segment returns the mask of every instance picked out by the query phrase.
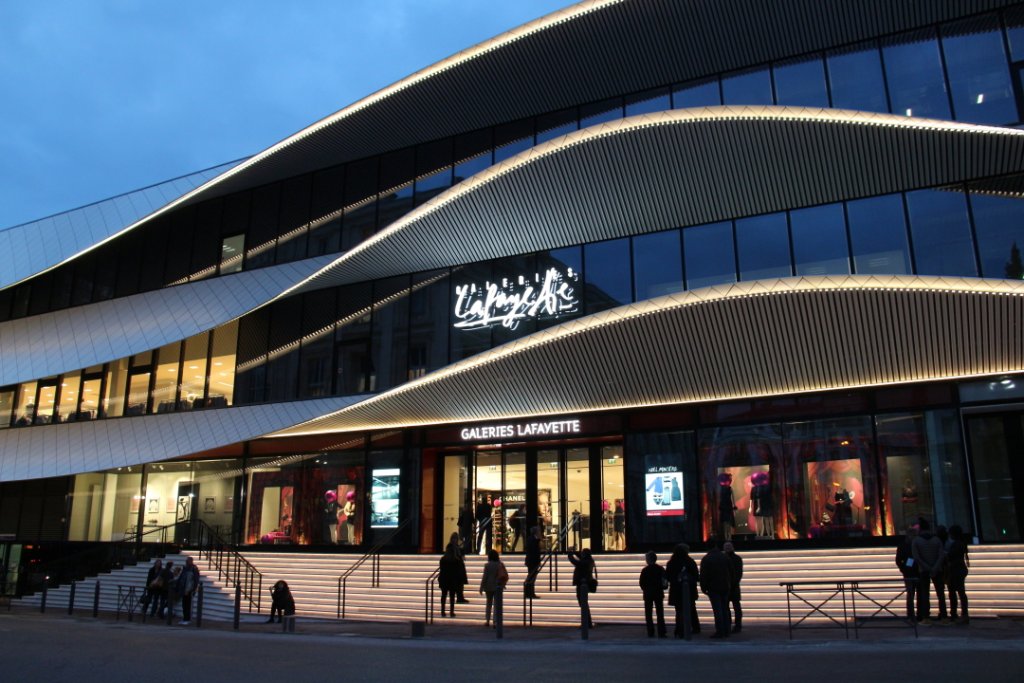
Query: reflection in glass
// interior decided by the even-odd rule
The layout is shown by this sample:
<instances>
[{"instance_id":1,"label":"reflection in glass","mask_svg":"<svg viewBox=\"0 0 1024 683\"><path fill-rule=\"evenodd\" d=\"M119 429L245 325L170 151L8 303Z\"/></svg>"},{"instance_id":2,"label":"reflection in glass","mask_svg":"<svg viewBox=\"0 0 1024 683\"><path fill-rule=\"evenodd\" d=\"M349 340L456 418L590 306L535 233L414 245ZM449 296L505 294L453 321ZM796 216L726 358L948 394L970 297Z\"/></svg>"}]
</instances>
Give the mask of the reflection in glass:
<instances>
[{"instance_id":1,"label":"reflection in glass","mask_svg":"<svg viewBox=\"0 0 1024 683\"><path fill-rule=\"evenodd\" d=\"M128 394L124 412L125 416L141 415L146 412L149 394L150 376L150 372L144 371L142 372L135 372L129 377Z\"/></svg>"},{"instance_id":2,"label":"reflection in glass","mask_svg":"<svg viewBox=\"0 0 1024 683\"><path fill-rule=\"evenodd\" d=\"M0 389L0 429L5 429L11 427L14 421L13 410L14 412L15 394L14 389Z\"/></svg>"},{"instance_id":3,"label":"reflection in glass","mask_svg":"<svg viewBox=\"0 0 1024 683\"><path fill-rule=\"evenodd\" d=\"M241 271L243 267L243 263L245 239L245 234L233 235L222 240L219 271L221 275L233 273Z\"/></svg>"},{"instance_id":4,"label":"reflection in glass","mask_svg":"<svg viewBox=\"0 0 1024 683\"><path fill-rule=\"evenodd\" d=\"M1020 517L1013 474L1014 470L1013 461L1019 454L1024 446L1021 438L1024 428L1024 417L1017 413L971 417L967 424L976 492L976 500L979 517L978 535L986 542L1013 542L1021 540ZM968 528L962 521L961 527Z\"/></svg>"},{"instance_id":5,"label":"reflection in glass","mask_svg":"<svg viewBox=\"0 0 1024 683\"><path fill-rule=\"evenodd\" d=\"M906 194L906 198L913 240L916 270L919 274L977 276L965 194L955 190L923 190Z\"/></svg>"},{"instance_id":6,"label":"reflection in glass","mask_svg":"<svg viewBox=\"0 0 1024 683\"><path fill-rule=\"evenodd\" d=\"M613 98L599 102L580 106L580 130L596 124L616 120L623 118L623 103L622 98Z\"/></svg>"},{"instance_id":7,"label":"reflection in glass","mask_svg":"<svg viewBox=\"0 0 1024 683\"><path fill-rule=\"evenodd\" d=\"M722 91L723 105L749 105L754 104L769 105L773 104L771 77L767 67L722 76Z\"/></svg>"},{"instance_id":8,"label":"reflection in glass","mask_svg":"<svg viewBox=\"0 0 1024 683\"><path fill-rule=\"evenodd\" d=\"M101 387L102 381L100 377L87 379L82 382L81 399L80 409L77 415L77 420L88 420L95 419L100 416L99 411L101 396Z\"/></svg>"},{"instance_id":9,"label":"reflection in glass","mask_svg":"<svg viewBox=\"0 0 1024 683\"><path fill-rule=\"evenodd\" d=\"M720 106L722 103L719 82L717 78L710 80L678 86L673 92L673 108L682 109L712 106Z\"/></svg>"},{"instance_id":10,"label":"reflection in glass","mask_svg":"<svg viewBox=\"0 0 1024 683\"><path fill-rule=\"evenodd\" d=\"M623 238L590 244L584 246L585 290L586 309L589 314L631 302L632 292L629 262L630 247L628 238Z\"/></svg>"},{"instance_id":11,"label":"reflection in glass","mask_svg":"<svg viewBox=\"0 0 1024 683\"><path fill-rule=\"evenodd\" d=\"M671 230L661 232L635 236L633 240L633 258L634 290L636 294L636 300L640 301L683 290L680 234L678 230Z\"/></svg>"},{"instance_id":12,"label":"reflection in glass","mask_svg":"<svg viewBox=\"0 0 1024 683\"><path fill-rule=\"evenodd\" d=\"M578 126L578 118L575 107L550 114L538 116L536 123L536 145L567 134L576 130Z\"/></svg>"},{"instance_id":13,"label":"reflection in glass","mask_svg":"<svg viewBox=\"0 0 1024 683\"><path fill-rule=\"evenodd\" d=\"M999 125L1013 123L1019 119L1013 94L999 22L995 15L989 15L981 18L958 23L943 28L942 46L957 120L978 123Z\"/></svg>"},{"instance_id":14,"label":"reflection in glass","mask_svg":"<svg viewBox=\"0 0 1024 683\"><path fill-rule=\"evenodd\" d=\"M833 108L875 112L888 112L889 108L882 70L881 58L877 44L873 41L859 45L828 52L827 64L832 104Z\"/></svg>"},{"instance_id":15,"label":"reflection in glass","mask_svg":"<svg viewBox=\"0 0 1024 683\"><path fill-rule=\"evenodd\" d=\"M36 396L37 382L26 382L19 385L18 390L17 401L15 407L15 426L28 426L32 424L36 411Z\"/></svg>"},{"instance_id":16,"label":"reflection in glass","mask_svg":"<svg viewBox=\"0 0 1024 683\"><path fill-rule=\"evenodd\" d=\"M777 104L783 106L829 107L829 100L825 77L823 60L819 57L777 63L773 68L774 81Z\"/></svg>"},{"instance_id":17,"label":"reflection in glass","mask_svg":"<svg viewBox=\"0 0 1024 683\"><path fill-rule=\"evenodd\" d=\"M158 353L156 372L153 389L153 400L154 412L162 413L175 411L179 382L179 370L181 355L181 345L178 341L161 348Z\"/></svg>"},{"instance_id":18,"label":"reflection in glass","mask_svg":"<svg viewBox=\"0 0 1024 683\"><path fill-rule=\"evenodd\" d=\"M104 417L117 417L124 414L125 400L125 391L128 373L128 359L120 359L108 364L105 389L106 393L103 399L103 406L102 413ZM83 396L83 409L86 402L87 396Z\"/></svg>"},{"instance_id":19,"label":"reflection in glass","mask_svg":"<svg viewBox=\"0 0 1024 683\"><path fill-rule=\"evenodd\" d=\"M970 193L970 200L983 277L994 278L1024 279L1024 260L1021 255L1021 251L1024 247L1024 200L1010 194L1004 195L979 191Z\"/></svg>"},{"instance_id":20,"label":"reflection in glass","mask_svg":"<svg viewBox=\"0 0 1024 683\"><path fill-rule=\"evenodd\" d=\"M903 203L900 194L882 196L847 202L847 215L854 260L854 272L858 274L905 274L911 272Z\"/></svg>"},{"instance_id":21,"label":"reflection in glass","mask_svg":"<svg viewBox=\"0 0 1024 683\"><path fill-rule=\"evenodd\" d=\"M187 410L206 406L205 393L207 378L208 333L202 333L189 338L185 342L179 409Z\"/></svg>"},{"instance_id":22,"label":"reflection in glass","mask_svg":"<svg viewBox=\"0 0 1024 683\"><path fill-rule=\"evenodd\" d=\"M405 381L407 374L409 323L408 313L410 280L408 276L400 276L386 280L379 280L374 283L374 302L371 344L371 375L370 384L371 390L384 390L398 385Z\"/></svg>"},{"instance_id":23,"label":"reflection in glass","mask_svg":"<svg viewBox=\"0 0 1024 683\"><path fill-rule=\"evenodd\" d=\"M94 472L75 476L70 499L70 512L67 522L68 541L121 541L136 532L140 516L143 520L143 533L158 526L161 517L156 513L149 515L146 497L141 493L142 467L127 467L105 472ZM169 540L148 533L142 538L146 542ZM154 499L158 506L162 502Z\"/></svg>"},{"instance_id":24,"label":"reflection in glass","mask_svg":"<svg viewBox=\"0 0 1024 683\"><path fill-rule=\"evenodd\" d=\"M492 136L490 127L456 137L454 143L455 162L453 183L457 183L489 167L492 162Z\"/></svg>"},{"instance_id":25,"label":"reflection in glass","mask_svg":"<svg viewBox=\"0 0 1024 683\"><path fill-rule=\"evenodd\" d=\"M34 424L48 424L52 422L56 407L56 398L57 390L55 381L51 379L40 383L38 391L38 399Z\"/></svg>"},{"instance_id":26,"label":"reflection in glass","mask_svg":"<svg viewBox=\"0 0 1024 683\"><path fill-rule=\"evenodd\" d=\"M629 116L666 111L671 109L669 92L667 88L661 88L630 95L625 98L625 116Z\"/></svg>"},{"instance_id":27,"label":"reflection in glass","mask_svg":"<svg viewBox=\"0 0 1024 683\"><path fill-rule=\"evenodd\" d=\"M934 30L929 29L909 35L903 35L883 42L883 52L886 76L893 113L914 117L947 119L951 118L939 47Z\"/></svg>"},{"instance_id":28,"label":"reflection in glass","mask_svg":"<svg viewBox=\"0 0 1024 683\"><path fill-rule=\"evenodd\" d=\"M415 379L440 368L447 364L449 328L448 323L448 310L450 298L450 278L447 270L416 274L413 278L410 300L410 321L408 379Z\"/></svg>"},{"instance_id":29,"label":"reflection in glass","mask_svg":"<svg viewBox=\"0 0 1024 683\"><path fill-rule=\"evenodd\" d=\"M513 156L533 146L533 122L531 118L495 127L494 135L495 144L494 151L494 162L497 163Z\"/></svg>"},{"instance_id":30,"label":"reflection in glass","mask_svg":"<svg viewBox=\"0 0 1024 683\"><path fill-rule=\"evenodd\" d=\"M81 374L79 370L65 375L61 378L59 397L59 404L57 414L56 421L61 422L75 421L77 417Z\"/></svg>"},{"instance_id":31,"label":"reflection in glass","mask_svg":"<svg viewBox=\"0 0 1024 683\"><path fill-rule=\"evenodd\" d=\"M735 220L736 238L741 280L745 281L769 278L788 277L792 275L787 218L784 212Z\"/></svg>"},{"instance_id":32,"label":"reflection in glass","mask_svg":"<svg viewBox=\"0 0 1024 683\"><path fill-rule=\"evenodd\" d=\"M695 289L722 283L736 283L736 267L732 225L731 221L704 225L686 228L682 231L684 243L684 254L687 289Z\"/></svg>"},{"instance_id":33,"label":"reflection in glass","mask_svg":"<svg viewBox=\"0 0 1024 683\"><path fill-rule=\"evenodd\" d=\"M626 536L625 492L625 477L622 445L601 446L602 537L604 550L627 550Z\"/></svg>"},{"instance_id":34,"label":"reflection in glass","mask_svg":"<svg viewBox=\"0 0 1024 683\"><path fill-rule=\"evenodd\" d=\"M831 204L790 211L790 222L796 270L796 275L814 275L847 274L851 271L844 213L842 204Z\"/></svg>"}]
</instances>

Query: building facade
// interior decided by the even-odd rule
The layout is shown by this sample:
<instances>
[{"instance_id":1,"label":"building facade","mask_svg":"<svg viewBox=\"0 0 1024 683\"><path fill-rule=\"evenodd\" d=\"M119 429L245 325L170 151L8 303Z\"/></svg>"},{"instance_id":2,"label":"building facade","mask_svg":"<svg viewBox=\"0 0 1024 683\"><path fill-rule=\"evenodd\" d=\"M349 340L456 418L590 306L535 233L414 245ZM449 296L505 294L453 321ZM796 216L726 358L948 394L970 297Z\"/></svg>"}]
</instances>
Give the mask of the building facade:
<instances>
[{"instance_id":1,"label":"building facade","mask_svg":"<svg viewBox=\"0 0 1024 683\"><path fill-rule=\"evenodd\" d=\"M792 545L888 542L922 517L971 529L984 542L1021 541L1024 514L1024 368L1024 174L1024 4L994 0L818 2L588 0L452 56L245 160L0 232L0 524L7 564L27 545L186 539L198 519L240 544L360 551L387 537L401 551L436 552L455 531L474 544L521 551L520 532L539 524L554 544L632 551L721 535Z\"/></svg>"}]
</instances>

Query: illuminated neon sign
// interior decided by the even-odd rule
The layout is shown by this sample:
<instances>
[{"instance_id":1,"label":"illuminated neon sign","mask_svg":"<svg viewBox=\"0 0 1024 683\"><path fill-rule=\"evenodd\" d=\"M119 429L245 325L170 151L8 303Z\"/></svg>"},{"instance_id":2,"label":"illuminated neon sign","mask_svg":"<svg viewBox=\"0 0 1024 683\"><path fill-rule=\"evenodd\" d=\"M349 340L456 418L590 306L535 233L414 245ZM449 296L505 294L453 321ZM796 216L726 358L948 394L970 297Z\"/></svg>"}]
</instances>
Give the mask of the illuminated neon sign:
<instances>
[{"instance_id":1,"label":"illuminated neon sign","mask_svg":"<svg viewBox=\"0 0 1024 683\"><path fill-rule=\"evenodd\" d=\"M580 434L582 430L580 419L570 419L543 422L515 423L462 428L460 436L463 441L496 440L519 438L537 438L555 435Z\"/></svg>"},{"instance_id":2,"label":"illuminated neon sign","mask_svg":"<svg viewBox=\"0 0 1024 683\"><path fill-rule=\"evenodd\" d=\"M579 276L571 267L562 272L558 268L552 267L530 279L521 275L513 281L503 277L500 283L485 282L482 286L475 283L455 285L456 298L454 312L456 321L453 327L466 330L485 328L498 324L514 330L522 320L555 317L575 312L580 304L574 288Z\"/></svg>"}]
</instances>

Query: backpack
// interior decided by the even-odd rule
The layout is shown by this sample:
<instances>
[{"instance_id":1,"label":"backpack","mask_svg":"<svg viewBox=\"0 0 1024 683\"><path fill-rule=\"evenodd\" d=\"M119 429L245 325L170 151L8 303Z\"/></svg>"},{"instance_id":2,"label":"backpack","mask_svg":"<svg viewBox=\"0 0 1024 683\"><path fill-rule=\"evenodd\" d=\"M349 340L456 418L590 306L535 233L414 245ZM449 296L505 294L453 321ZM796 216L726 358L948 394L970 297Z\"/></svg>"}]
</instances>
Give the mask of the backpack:
<instances>
[{"instance_id":1,"label":"backpack","mask_svg":"<svg viewBox=\"0 0 1024 683\"><path fill-rule=\"evenodd\" d=\"M499 562L498 574L497 575L497 580L500 587L505 587L509 581L510 576L503 562Z\"/></svg>"}]
</instances>

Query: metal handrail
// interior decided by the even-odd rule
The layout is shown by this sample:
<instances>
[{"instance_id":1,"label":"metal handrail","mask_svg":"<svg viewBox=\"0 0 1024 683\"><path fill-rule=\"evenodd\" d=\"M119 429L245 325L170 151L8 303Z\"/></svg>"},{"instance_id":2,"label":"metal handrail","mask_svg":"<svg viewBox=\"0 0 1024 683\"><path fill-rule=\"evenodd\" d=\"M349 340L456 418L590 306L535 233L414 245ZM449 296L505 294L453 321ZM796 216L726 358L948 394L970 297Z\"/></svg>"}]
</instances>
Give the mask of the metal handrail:
<instances>
[{"instance_id":1,"label":"metal handrail","mask_svg":"<svg viewBox=\"0 0 1024 683\"><path fill-rule=\"evenodd\" d=\"M343 573L338 579L337 619L345 618L347 590L347 579L365 563L367 559L372 558L371 569L371 587L376 588L380 586L380 550L394 539L397 534L410 524L413 518L409 517L384 538L372 547Z\"/></svg>"},{"instance_id":2,"label":"metal handrail","mask_svg":"<svg viewBox=\"0 0 1024 683\"><path fill-rule=\"evenodd\" d=\"M440 566L427 578L425 585L425 622L429 624L434 623L435 591L436 582L439 578Z\"/></svg>"},{"instance_id":3,"label":"metal handrail","mask_svg":"<svg viewBox=\"0 0 1024 683\"><path fill-rule=\"evenodd\" d=\"M527 590L530 584L529 575L523 585L523 620L524 626L533 625L533 597L527 597L536 591L536 579L546 567L548 568L549 592L558 592L558 562L559 548L565 541L571 528L576 524L576 520L570 519L557 535L556 543L544 553L533 582L535 587L533 591Z\"/></svg>"},{"instance_id":4,"label":"metal handrail","mask_svg":"<svg viewBox=\"0 0 1024 683\"><path fill-rule=\"evenodd\" d=\"M205 521L197 519L193 521L199 530L197 546L201 558L205 559L218 573L218 579L225 582L228 586L237 586L248 603L250 613L254 610L258 613L261 609L263 575L254 565L243 557L234 546L226 541Z\"/></svg>"}]
</instances>

